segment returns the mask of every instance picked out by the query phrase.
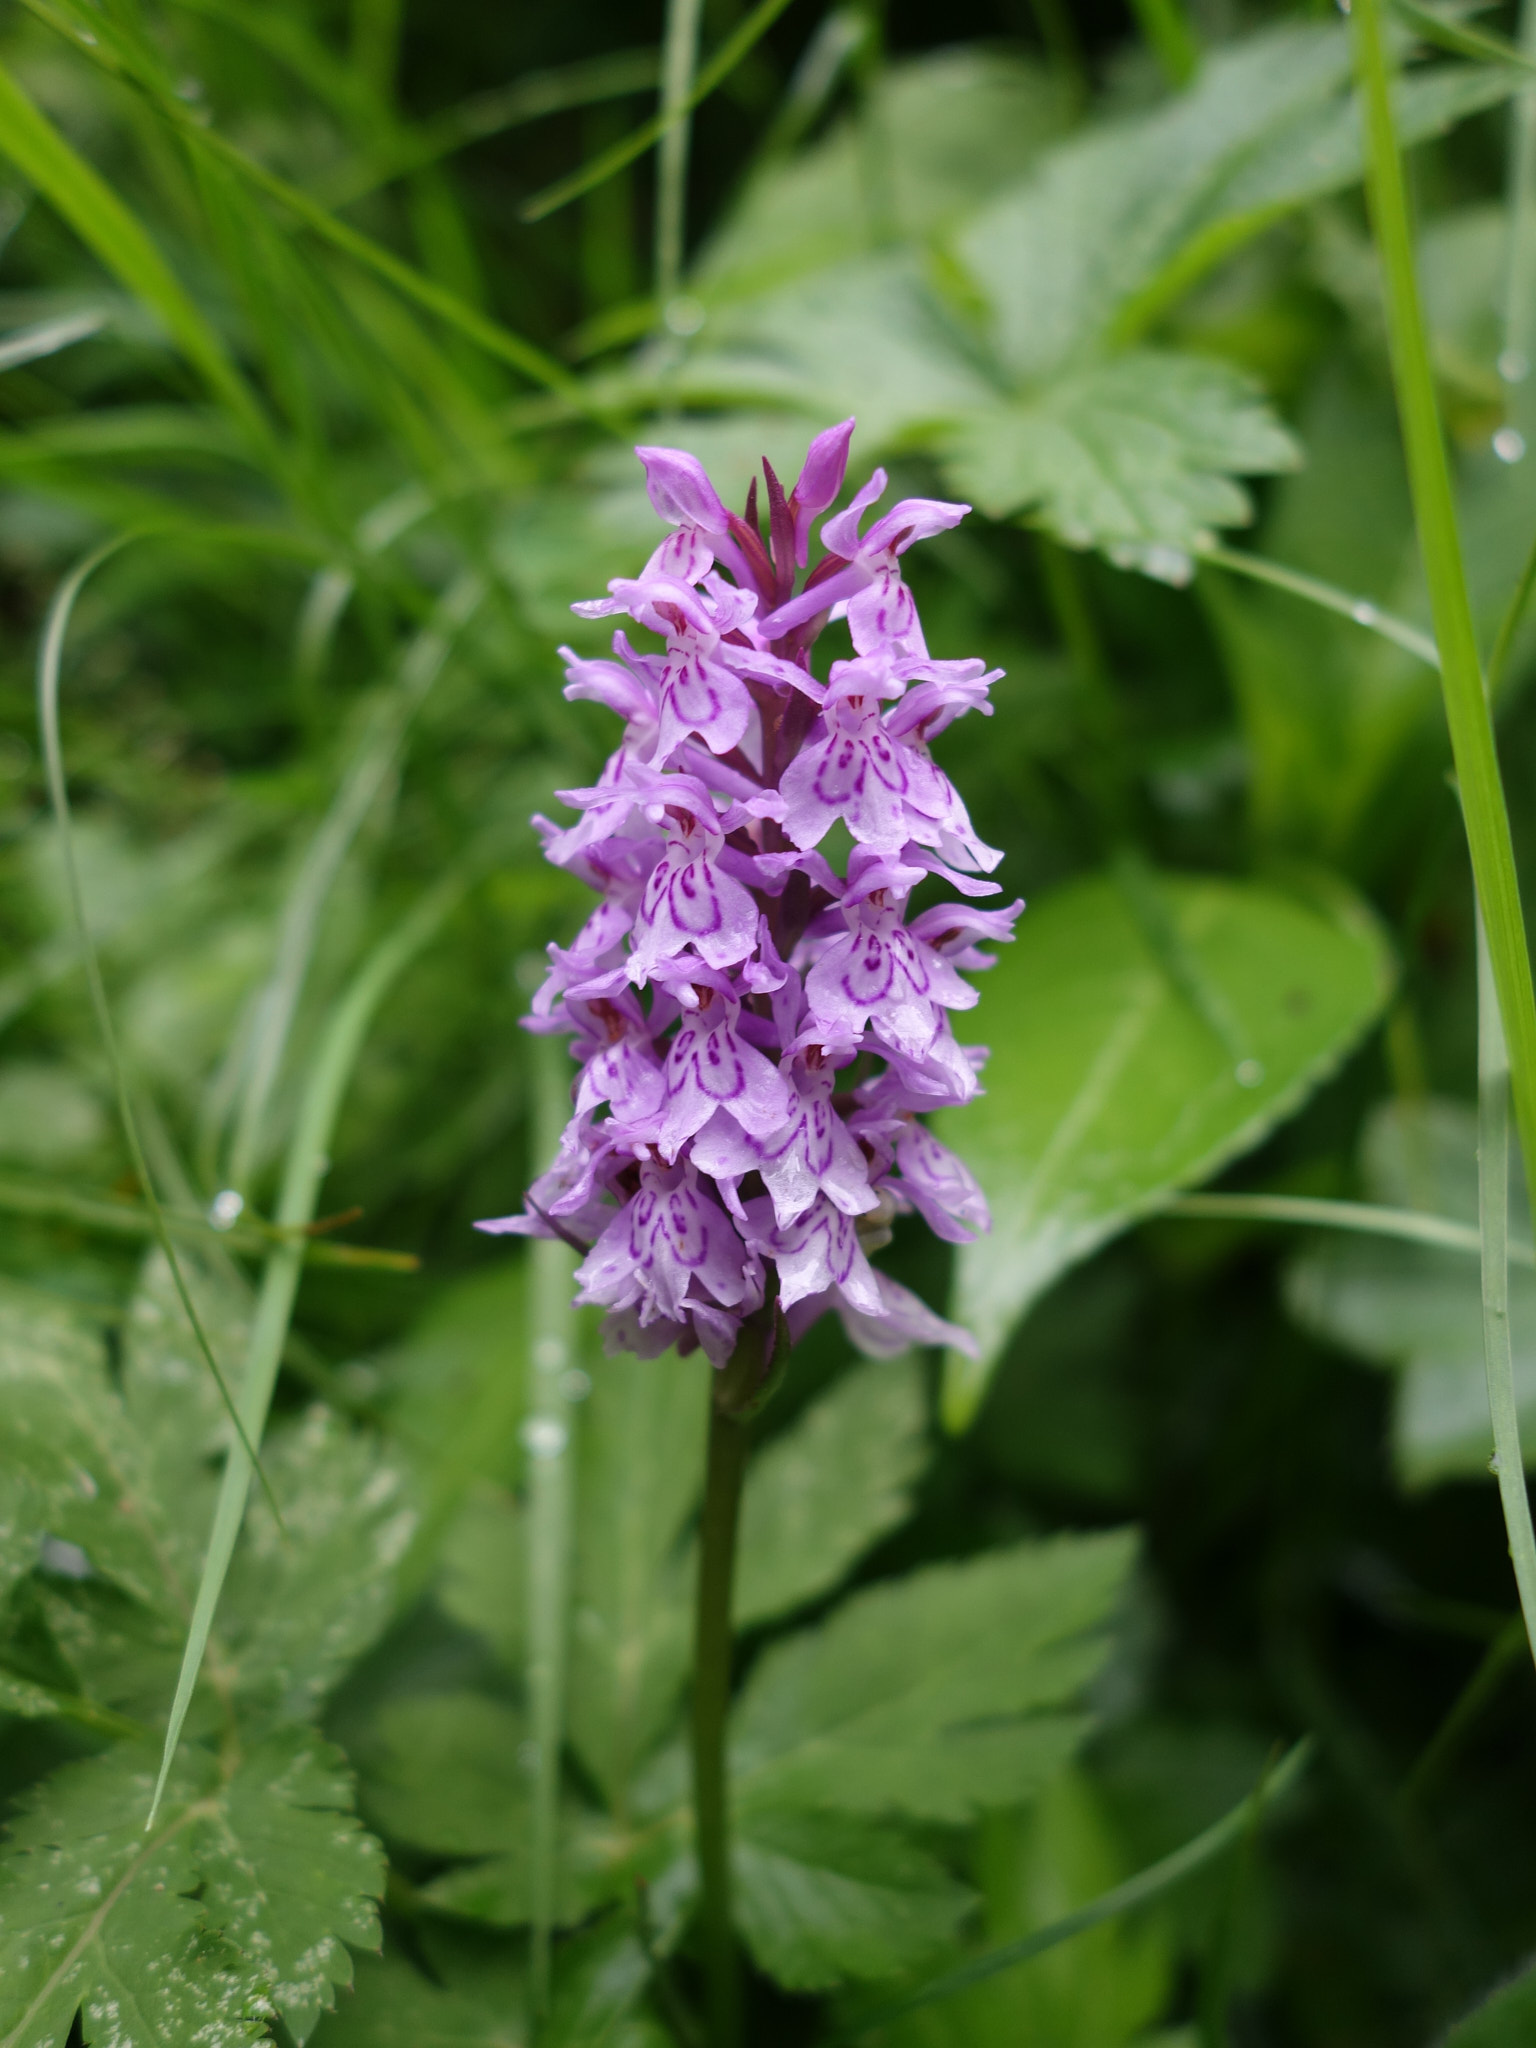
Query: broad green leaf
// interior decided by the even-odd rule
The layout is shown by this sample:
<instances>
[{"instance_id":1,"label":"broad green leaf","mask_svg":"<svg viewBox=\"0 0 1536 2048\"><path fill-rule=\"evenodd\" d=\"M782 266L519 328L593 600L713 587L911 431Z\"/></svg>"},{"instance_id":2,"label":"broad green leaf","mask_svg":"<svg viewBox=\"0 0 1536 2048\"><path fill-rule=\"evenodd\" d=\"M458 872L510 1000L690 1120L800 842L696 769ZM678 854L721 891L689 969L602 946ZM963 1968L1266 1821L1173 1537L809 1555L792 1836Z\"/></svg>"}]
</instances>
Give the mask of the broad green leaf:
<instances>
[{"instance_id":1,"label":"broad green leaf","mask_svg":"<svg viewBox=\"0 0 1536 2048\"><path fill-rule=\"evenodd\" d=\"M100 1094L64 1064L16 1060L0 1064L0 1159L60 1171L100 1148L108 1126Z\"/></svg>"},{"instance_id":2,"label":"broad green leaf","mask_svg":"<svg viewBox=\"0 0 1536 2048\"><path fill-rule=\"evenodd\" d=\"M1146 2029L1163 2014L1172 1986L1174 1956L1164 1921L1143 1915L1099 1926L997 1977L900 2020L873 2037L887 2048L1012 2048L1020 2041L1050 2043L1052 2048L1128 2048L1132 2042L1151 2044ZM1027 1812L991 1814L978 1833L974 1872L984 1901L983 1948L1000 1945L1058 1921L1134 1873L1093 1782L1074 1767L1054 1777Z\"/></svg>"},{"instance_id":3,"label":"broad green leaf","mask_svg":"<svg viewBox=\"0 0 1536 2048\"><path fill-rule=\"evenodd\" d=\"M667 1727L687 1665L692 1588L680 1539L701 1492L709 1369L698 1356L683 1361L670 1353L651 1361L620 1355L597 1364L581 1420L568 1696L570 1733L577 1753L618 1814L625 1812L632 1775Z\"/></svg>"},{"instance_id":4,"label":"broad green leaf","mask_svg":"<svg viewBox=\"0 0 1536 2048\"><path fill-rule=\"evenodd\" d=\"M1118 880L1094 876L1069 884L1029 910L986 981L968 1030L993 1046L981 1107L943 1115L939 1126L978 1174L993 1209L993 1232L958 1255L955 1299L981 1347L979 1360L950 1356L943 1413L952 1429L967 1425L1018 1320L1057 1275L1182 1187L1196 1183L1255 1143L1332 1071L1378 1012L1392 982L1384 940L1365 908L1339 893L1314 908L1263 885L1164 875L1153 884L1171 922L1177 961Z\"/></svg>"},{"instance_id":5,"label":"broad green leaf","mask_svg":"<svg viewBox=\"0 0 1536 2048\"><path fill-rule=\"evenodd\" d=\"M525 1716L510 1705L479 1693L457 1692L408 1696L388 1701L370 1723L365 1746L366 1763L360 1796L364 1812L383 1833L414 1846L454 1857L508 1853L526 1831L529 1790Z\"/></svg>"},{"instance_id":6,"label":"broad green leaf","mask_svg":"<svg viewBox=\"0 0 1536 2048\"><path fill-rule=\"evenodd\" d=\"M440 1986L397 1953L388 1950L380 1959L360 1959L353 1989L338 1999L335 2012L322 2021L313 2038L313 2048L528 2048L527 2022L521 2010L496 2012L467 1994Z\"/></svg>"},{"instance_id":7,"label":"broad green leaf","mask_svg":"<svg viewBox=\"0 0 1536 2048\"><path fill-rule=\"evenodd\" d=\"M757 297L793 276L858 257L882 237L920 242L1023 170L1063 126L1066 97L1042 71L1012 55L971 46L945 50L882 69L858 117L840 122L827 137L789 160L771 159L758 170L726 222L711 238L690 277L690 287L707 307L734 298ZM882 152L877 185L871 176L872 153L896 135L901 145Z\"/></svg>"},{"instance_id":8,"label":"broad green leaf","mask_svg":"<svg viewBox=\"0 0 1536 2048\"><path fill-rule=\"evenodd\" d=\"M743 1501L734 1592L734 1620L739 1629L776 1617L833 1588L862 1553L908 1514L911 1487L924 1463L926 1404L921 1368L913 1358L862 1363L813 1403L795 1425L756 1453L749 1467Z\"/></svg>"},{"instance_id":9,"label":"broad green leaf","mask_svg":"<svg viewBox=\"0 0 1536 2048\"><path fill-rule=\"evenodd\" d=\"M1439 2048L1524 2048L1536 2031L1536 1963L1528 1963L1444 2034Z\"/></svg>"},{"instance_id":10,"label":"broad green leaf","mask_svg":"<svg viewBox=\"0 0 1536 2048\"><path fill-rule=\"evenodd\" d=\"M827 1814L753 1812L741 1818L734 1850L735 1910L741 1932L759 1966L792 1991L824 1990L846 1981L894 1976L945 1945L974 1898L933 1859L894 1830Z\"/></svg>"},{"instance_id":11,"label":"broad green leaf","mask_svg":"<svg viewBox=\"0 0 1536 2048\"><path fill-rule=\"evenodd\" d=\"M1411 1487L1455 1478L1486 1477L1492 1441L1486 1384L1479 1262L1475 1257L1384 1240L1323 1237L1293 1259L1286 1277L1286 1304L1314 1334L1394 1372L1393 1457L1398 1476ZM1362 1180L1372 1200L1477 1224L1477 1112L1465 1104L1433 1100L1380 1104L1367 1124L1361 1151ZM1524 1265L1510 1266L1510 1323L1519 1410L1528 1464L1536 1465L1536 1274ZM1522 1186L1511 1187L1511 1236L1530 1243L1530 1217Z\"/></svg>"},{"instance_id":12,"label":"broad green leaf","mask_svg":"<svg viewBox=\"0 0 1536 2048\"><path fill-rule=\"evenodd\" d=\"M507 1671L521 1672L525 1640L526 1578L526 1537L524 1509L512 1495L482 1486L468 1497L444 1540L436 1598L450 1617L482 1635Z\"/></svg>"},{"instance_id":13,"label":"broad green leaf","mask_svg":"<svg viewBox=\"0 0 1536 2048\"><path fill-rule=\"evenodd\" d=\"M1130 1536L1116 1533L1025 1544L956 1564L940 1564L854 1594L823 1624L772 1646L754 1668L733 1717L731 1760L735 1793L741 1813L809 1808L961 1822L986 1806L1018 1803L1030 1797L1076 1746L1087 1725L1076 1703L1107 1652L1106 1627L1134 1553Z\"/></svg>"},{"instance_id":14,"label":"broad green leaf","mask_svg":"<svg viewBox=\"0 0 1536 2048\"><path fill-rule=\"evenodd\" d=\"M0 1855L0 1976L8 1995L0 2033L2 2048L57 2048L81 2005L87 2040L113 2040L125 2048L242 2048L265 2037L265 2018L275 2010L301 2041L351 1972L346 1945L377 1946L376 1899L383 1886L382 1856L350 1815L350 1786L334 1752L311 1735L290 1732L250 1752L226 1770L205 1750L184 1751L154 1833L143 1830L154 1780L149 1753L129 1746L62 1768L30 1794Z\"/></svg>"},{"instance_id":15,"label":"broad green leaf","mask_svg":"<svg viewBox=\"0 0 1536 2048\"><path fill-rule=\"evenodd\" d=\"M962 422L950 440L946 472L952 487L996 519L1026 512L1071 547L1102 547L1119 565L1143 567L1174 581L1191 573L1187 557L1214 542L1216 528L1247 523L1252 507L1234 477L1296 467L1300 452L1249 379L1222 363L1190 356L1139 351L1069 372L1046 385L1035 397L976 413Z\"/></svg>"}]
</instances>

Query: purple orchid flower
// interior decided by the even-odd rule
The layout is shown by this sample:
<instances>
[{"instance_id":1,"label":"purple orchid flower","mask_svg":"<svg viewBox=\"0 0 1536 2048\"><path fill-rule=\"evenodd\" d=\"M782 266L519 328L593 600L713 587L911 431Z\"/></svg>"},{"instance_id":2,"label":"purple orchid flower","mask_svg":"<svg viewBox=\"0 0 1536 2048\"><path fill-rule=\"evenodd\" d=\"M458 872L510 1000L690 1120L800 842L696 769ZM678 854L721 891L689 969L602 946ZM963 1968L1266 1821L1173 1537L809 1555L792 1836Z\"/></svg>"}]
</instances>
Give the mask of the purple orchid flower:
<instances>
[{"instance_id":1,"label":"purple orchid flower","mask_svg":"<svg viewBox=\"0 0 1536 2048\"><path fill-rule=\"evenodd\" d=\"M982 711L999 670L930 656L900 561L914 542L955 526L968 507L910 498L858 530L887 483L882 470L820 529L826 552L806 572L812 526L841 493L854 422L818 434L788 494L765 461L766 531L754 482L744 515L728 510L692 454L639 448L652 506L672 528L637 577L613 579L605 597L572 607L583 618L625 617L658 643L653 650L615 631L611 659L562 650L569 699L598 702L624 721L623 738L594 786L560 792L579 815L570 826L536 820L549 860L582 878L602 900L569 946L554 946L527 1028L570 1033L579 1071L558 1158L530 1187L524 1213L480 1224L488 1232L561 1237L584 1247L577 1302L603 1306L608 1344L649 1357L672 1345L727 1363L747 1317L768 1316L793 1339L830 1310L860 1350L886 1357L912 1345L972 1343L870 1261L898 1213L919 1213L940 1237L963 1244L990 1227L986 1201L971 1172L918 1121L923 1112L974 1098L986 1052L955 1041L948 1016L978 1001L966 974L993 964L983 946L1009 939L1021 908L979 908L1001 855L983 843L928 746L957 716ZM810 648L829 620L845 618L852 648L820 679ZM908 916L912 891L937 878L960 896ZM841 875L820 849L835 822L856 842Z\"/></svg>"}]
</instances>

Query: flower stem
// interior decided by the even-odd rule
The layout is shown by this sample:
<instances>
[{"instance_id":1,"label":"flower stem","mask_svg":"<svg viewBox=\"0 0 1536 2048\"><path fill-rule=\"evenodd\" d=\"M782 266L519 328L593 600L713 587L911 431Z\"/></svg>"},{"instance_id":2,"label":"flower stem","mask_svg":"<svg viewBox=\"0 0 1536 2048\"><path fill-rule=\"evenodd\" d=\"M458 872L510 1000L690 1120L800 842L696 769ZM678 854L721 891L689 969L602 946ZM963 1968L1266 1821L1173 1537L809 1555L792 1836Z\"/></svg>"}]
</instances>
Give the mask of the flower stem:
<instances>
[{"instance_id":1,"label":"flower stem","mask_svg":"<svg viewBox=\"0 0 1536 2048\"><path fill-rule=\"evenodd\" d=\"M726 1733L731 1677L731 1607L736 1537L747 1450L746 1426L721 1400L726 1388L712 1385L704 1503L701 1522L697 1594L693 1710L694 1796L709 2048L734 2048L740 2032L740 1978L732 1921L729 1818L726 1766Z\"/></svg>"}]
</instances>

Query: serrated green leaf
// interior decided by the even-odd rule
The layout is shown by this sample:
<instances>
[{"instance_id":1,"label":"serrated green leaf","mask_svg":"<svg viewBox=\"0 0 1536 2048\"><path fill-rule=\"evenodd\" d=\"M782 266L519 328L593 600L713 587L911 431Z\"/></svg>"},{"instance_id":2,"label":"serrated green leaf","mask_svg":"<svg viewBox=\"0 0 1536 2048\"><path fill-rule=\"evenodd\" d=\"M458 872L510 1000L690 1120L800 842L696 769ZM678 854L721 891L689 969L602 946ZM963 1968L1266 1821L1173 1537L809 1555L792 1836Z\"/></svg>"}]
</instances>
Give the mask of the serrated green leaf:
<instances>
[{"instance_id":1,"label":"serrated green leaf","mask_svg":"<svg viewBox=\"0 0 1536 2048\"><path fill-rule=\"evenodd\" d=\"M763 1447L750 1463L743 1498L734 1593L734 1621L740 1629L779 1616L833 1588L862 1553L907 1515L911 1488L924 1462L926 1403L921 1366L908 1357L862 1364L815 1401L792 1428Z\"/></svg>"},{"instance_id":2,"label":"serrated green leaf","mask_svg":"<svg viewBox=\"0 0 1536 2048\"><path fill-rule=\"evenodd\" d=\"M495 2013L469 1995L436 1984L397 1953L388 1952L379 1959L360 1959L352 1992L338 1999L335 2012L322 2021L313 2038L313 2048L529 2048L526 2024L522 2011Z\"/></svg>"},{"instance_id":3,"label":"serrated green leaf","mask_svg":"<svg viewBox=\"0 0 1536 2048\"><path fill-rule=\"evenodd\" d=\"M291 1732L245 1756L226 1776L208 1751L185 1751L154 1832L143 1831L154 1775L145 1752L124 1748L62 1768L30 1795L0 1855L0 1978L8 1992L2 2048L58 2048L79 2005L88 2039L110 2040L120 2048L242 2048L265 2037L267 2015L277 2010L301 2041L350 1969L343 1942L377 1943L373 1902L383 1884L383 1857L350 1817L347 1781L335 1752L312 1736Z\"/></svg>"},{"instance_id":4,"label":"serrated green leaf","mask_svg":"<svg viewBox=\"0 0 1536 2048\"><path fill-rule=\"evenodd\" d=\"M1177 984L1126 892L1113 878L1091 877L1069 884L1026 913L1016 943L1003 951L971 1028L995 1038L981 1111L945 1113L938 1125L978 1174L993 1209L993 1234L959 1252L955 1297L980 1344L980 1360L950 1356L943 1409L951 1428L967 1425L1018 1320L1056 1276L1180 1188L1197 1182L1255 1143L1332 1071L1381 1008L1392 982L1384 940L1366 909L1340 892L1315 909L1265 886L1164 875L1154 885L1165 902L1205 1014Z\"/></svg>"},{"instance_id":5,"label":"serrated green leaf","mask_svg":"<svg viewBox=\"0 0 1536 2048\"><path fill-rule=\"evenodd\" d=\"M739 1927L758 1965L790 1990L825 1990L845 1981L892 1976L944 1946L974 1897L927 1854L894 1830L827 1814L757 1812L742 1817L734 1849L735 1906Z\"/></svg>"},{"instance_id":6,"label":"serrated green leaf","mask_svg":"<svg viewBox=\"0 0 1536 2048\"><path fill-rule=\"evenodd\" d=\"M1073 1707L1106 1653L1105 1628L1133 1557L1133 1538L1116 1533L1025 1544L956 1564L942 1564L852 1595L824 1624L771 1647L755 1666L732 1719L731 1761L734 1795L741 1813L806 1808L962 1822L985 1806L1015 1804L1030 1797L1079 1742L1087 1723Z\"/></svg>"},{"instance_id":7,"label":"serrated green leaf","mask_svg":"<svg viewBox=\"0 0 1536 2048\"><path fill-rule=\"evenodd\" d=\"M575 1750L618 1814L625 1812L632 1775L667 1726L688 1664L691 1584L680 1539L701 1492L709 1369L697 1356L683 1361L670 1353L652 1361L619 1356L596 1365L580 1433L569 1677L569 1727Z\"/></svg>"},{"instance_id":8,"label":"serrated green leaf","mask_svg":"<svg viewBox=\"0 0 1536 2048\"><path fill-rule=\"evenodd\" d=\"M949 440L946 473L953 489L997 519L1026 512L1069 546L1102 548L1122 566L1146 566L1154 550L1188 556L1213 543L1217 528L1247 523L1252 507L1235 476L1270 473L1297 466L1301 453L1251 380L1212 359L1139 351L1064 374L1032 398L979 412L962 422Z\"/></svg>"},{"instance_id":9,"label":"serrated green leaf","mask_svg":"<svg viewBox=\"0 0 1536 2048\"><path fill-rule=\"evenodd\" d=\"M1492 1443L1486 1382L1480 1272L1476 1257L1368 1238L1347 1242L1331 1235L1312 1244L1290 1263L1285 1282L1286 1305L1302 1324L1324 1340L1395 1372L1392 1434L1393 1465L1404 1484L1419 1487L1455 1478L1487 1478ZM1461 1103L1431 1099L1380 1104L1367 1123L1361 1146L1362 1180L1376 1201L1478 1224L1476 1111ZM1509 1270L1510 1326L1518 1405L1528 1466L1536 1463L1536 1271L1513 1264ZM1511 1235L1530 1242L1530 1214L1522 1186L1511 1187Z\"/></svg>"}]
</instances>

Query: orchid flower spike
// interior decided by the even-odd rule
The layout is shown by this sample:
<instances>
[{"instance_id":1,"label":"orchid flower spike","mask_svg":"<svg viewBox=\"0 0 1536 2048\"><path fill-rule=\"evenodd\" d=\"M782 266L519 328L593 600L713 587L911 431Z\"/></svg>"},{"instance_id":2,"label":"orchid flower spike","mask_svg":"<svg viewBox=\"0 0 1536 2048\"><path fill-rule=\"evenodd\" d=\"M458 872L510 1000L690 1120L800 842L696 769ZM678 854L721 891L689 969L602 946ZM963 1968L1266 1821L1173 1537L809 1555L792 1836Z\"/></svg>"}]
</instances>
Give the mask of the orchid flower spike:
<instances>
[{"instance_id":1,"label":"orchid flower spike","mask_svg":"<svg viewBox=\"0 0 1536 2048\"><path fill-rule=\"evenodd\" d=\"M985 1196L966 1167L917 1119L976 1096L984 1050L955 1042L949 1015L979 1000L965 973L992 964L979 942L1008 940L1023 903L987 911L949 901L908 916L912 891L937 876L968 897L996 895L999 853L982 842L928 743L959 715L991 711L983 662L932 659L900 564L913 543L957 524L968 506L906 499L860 533L861 518L886 489L881 470L821 527L826 551L805 573L812 524L841 494L854 421L818 434L788 495L765 461L767 532L760 525L755 481L743 515L727 510L699 461L683 450L639 447L651 504L671 529L639 574L572 608L586 619L623 615L661 644L641 652L618 630L609 660L562 650L569 698L595 700L624 720L624 735L595 786L560 794L581 815L565 828L537 819L549 860L580 874L601 900L569 947L549 946L550 971L525 1026L569 1034L580 1070L559 1155L529 1190L525 1212L480 1223L481 1230L561 1238L586 1248L576 1302L604 1307L608 1345L653 1356L670 1346L727 1363L746 1319L767 1312L794 1337L834 1310L857 1348L885 1357L913 1344L974 1345L871 1261L897 1212L919 1213L942 1238L964 1243L990 1228ZM810 649L833 615L846 619L852 646L818 679ZM839 822L855 842L841 876L818 848Z\"/></svg>"}]
</instances>

